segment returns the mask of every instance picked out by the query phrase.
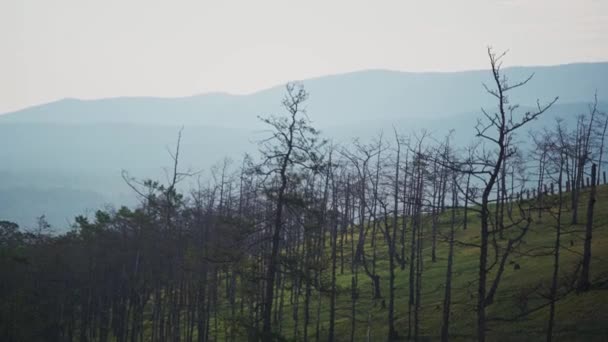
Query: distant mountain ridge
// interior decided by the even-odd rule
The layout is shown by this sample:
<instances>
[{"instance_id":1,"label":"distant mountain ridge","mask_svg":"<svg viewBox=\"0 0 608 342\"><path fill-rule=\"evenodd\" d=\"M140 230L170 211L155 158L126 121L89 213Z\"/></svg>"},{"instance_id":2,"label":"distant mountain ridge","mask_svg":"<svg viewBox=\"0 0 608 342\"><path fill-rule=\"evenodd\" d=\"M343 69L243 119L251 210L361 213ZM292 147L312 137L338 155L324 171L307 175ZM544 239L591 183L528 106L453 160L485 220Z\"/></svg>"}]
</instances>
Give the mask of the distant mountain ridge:
<instances>
[{"instance_id":1,"label":"distant mountain ridge","mask_svg":"<svg viewBox=\"0 0 608 342\"><path fill-rule=\"evenodd\" d=\"M312 120L322 127L337 125L350 121L373 117L387 119L410 117L425 117L429 115L449 115L477 110L482 106L491 106L493 98L484 95L482 83L492 84L488 70L420 73L380 70L369 70L314 78L302 81L311 95L308 105L308 110ZM198 125L248 128L258 123L257 116L281 111L280 102L284 92L282 85L245 95L233 95L225 93L211 93L178 98L126 97L90 100L65 99L0 115L0 123L69 123L73 124L118 123ZM532 74L536 75L525 87L514 92L513 97L518 103L530 105L535 104L536 100L547 101L556 96L560 96L560 103L589 102L595 91L605 89L608 76L608 62L594 63L580 63L552 66L526 67L510 67L503 70L514 83Z\"/></svg>"},{"instance_id":2,"label":"distant mountain ridge","mask_svg":"<svg viewBox=\"0 0 608 342\"><path fill-rule=\"evenodd\" d=\"M119 205L134 200L132 191L125 185L120 175L124 169L139 178L166 179L162 168L171 163L166 149L174 146L178 130L184 126L180 166L208 174L208 168L226 156L238 161L245 152L256 152L255 142L265 136L258 117L282 113L281 102L284 95L284 86L277 86L247 95L216 93L176 98L129 97L92 100L66 99L0 115L0 189L0 203L14 203L0 206L0 219L14 220L23 225L31 225L42 209L41 201L47 205L52 224L65 226L66 222L85 209L93 210L107 203ZM488 70L442 73L413 73L379 70L371 70L315 78L302 81L311 97L306 103L307 112L314 125L335 142L345 142L354 137L369 139L381 131L392 132L393 127L406 134L425 128L439 137L451 130L455 130L455 143L462 146L474 136L473 127L483 107L491 111L495 109L495 99L484 91L482 83L492 84ZM511 102L521 104L523 109L560 97L557 104L528 128L537 128L552 124L558 116L567 124L574 122L576 115L586 111L596 90L600 101L608 101L608 62L540 67L505 67L504 72L513 82L525 79L531 73L536 74L528 84L512 93ZM48 199L50 194L61 199L61 204ZM608 103L602 102L599 108L608 112ZM526 139L527 132L522 132L520 138Z\"/></svg>"}]
</instances>

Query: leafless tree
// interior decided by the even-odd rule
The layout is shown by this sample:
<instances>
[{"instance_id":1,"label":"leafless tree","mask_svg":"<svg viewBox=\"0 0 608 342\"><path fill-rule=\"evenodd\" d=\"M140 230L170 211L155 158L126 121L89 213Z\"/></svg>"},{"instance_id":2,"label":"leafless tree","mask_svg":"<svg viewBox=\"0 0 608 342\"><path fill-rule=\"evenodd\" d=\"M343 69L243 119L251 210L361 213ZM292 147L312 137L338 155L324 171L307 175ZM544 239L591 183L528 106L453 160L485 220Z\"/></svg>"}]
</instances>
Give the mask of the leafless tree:
<instances>
[{"instance_id":1,"label":"leafless tree","mask_svg":"<svg viewBox=\"0 0 608 342\"><path fill-rule=\"evenodd\" d=\"M286 116L273 116L261 120L271 127L271 136L261 142L261 152L264 159L259 171L266 177L275 176L279 179L272 183L277 184L276 188L270 190L269 195L274 199L275 205L274 219L271 231L271 243L265 280L266 280L264 302L262 336L264 340L272 340L272 313L275 279L279 262L279 249L283 230L284 208L286 204L286 192L289 186L297 180L291 175L298 168L315 168L320 160L316 150L318 146L317 131L310 124L303 105L309 95L300 83L289 83L286 87L286 95L283 101L283 105L287 112Z\"/></svg>"},{"instance_id":2,"label":"leafless tree","mask_svg":"<svg viewBox=\"0 0 608 342\"><path fill-rule=\"evenodd\" d=\"M491 228L490 197L506 159L513 155L515 150L512 145L513 134L519 129L545 112L552 104L556 102L557 98L542 107L539 102L534 112L525 112L521 119L514 118L514 112L518 109L518 105L511 105L508 96L509 92L524 85L530 81L533 75L522 81L510 84L507 79L502 73L502 60L506 53L496 54L492 49L488 48L489 57L494 88L484 85L487 92L497 100L497 110L492 115L483 109L484 118L478 121L476 128L478 136L494 147L491 152L480 155L476 163L485 175L483 192L481 196L480 251L477 315L477 336L479 341L484 341L487 327L485 310L487 305L492 301L494 291L498 284L499 277L495 278L489 293L487 287L487 278L489 270L488 259L488 248L491 242L490 238Z\"/></svg>"}]
</instances>

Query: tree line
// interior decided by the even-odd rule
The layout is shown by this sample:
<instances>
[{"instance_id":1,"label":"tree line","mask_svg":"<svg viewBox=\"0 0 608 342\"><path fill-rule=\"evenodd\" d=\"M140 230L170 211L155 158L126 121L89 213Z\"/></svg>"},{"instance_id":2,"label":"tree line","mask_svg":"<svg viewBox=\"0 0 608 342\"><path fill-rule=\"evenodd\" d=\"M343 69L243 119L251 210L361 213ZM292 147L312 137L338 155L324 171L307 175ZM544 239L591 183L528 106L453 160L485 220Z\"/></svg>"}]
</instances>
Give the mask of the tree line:
<instances>
[{"instance_id":1,"label":"tree line","mask_svg":"<svg viewBox=\"0 0 608 342\"><path fill-rule=\"evenodd\" d=\"M597 96L588 112L578 117L574 128L556 120L555 125L531 134L533 148L529 149L521 142L527 124L545 113L558 99L538 103L535 109L522 112L509 95L512 90L525 86L533 77L512 83L501 71L503 56L488 49L492 83L482 86L496 101L496 107L482 110L471 146L454 147L452 133L438 139L424 130L405 137L398 129L366 142L355 140L345 147L324 139L308 119L305 105L309 95L299 82L286 85L283 114L260 119L268 126L268 137L260 142L258 157L245 156L238 166L228 158L211 170L211 177L204 179L179 168L181 131L171 157L173 165L165 182L136 179L124 172L124 179L141 201L138 206L99 211L91 218L79 215L69 233L54 234L42 216L36 229L22 230L15 223L0 221L0 338L4 341L174 341L373 340L373 312L382 312L386 340L423 340L424 274L430 264L445 263L440 289L443 298L436 316L441 328L436 337L448 342L453 311L455 290L470 293L469 313L475 319L469 335L484 342L492 324L516 320L548 307L546 340L554 337L556 303L570 293L590 291L594 286L590 271L596 195L601 172L604 141L608 117L598 109ZM525 302L535 302L509 317L487 311L498 300L502 279L515 256L550 256L553 261L545 291L527 292ZM457 249L474 249L477 260L475 276L467 288L453 288ZM563 242L573 234L583 235L582 251L574 264L563 264L563 253L579 253ZM541 222L550 247L539 250L526 245L526 238ZM459 240L459 232L476 230L477 239ZM187 178L197 184L187 191L182 186ZM404 288L395 286L400 279L408 285ZM586 208L584 221L579 207ZM402 297L406 306L396 304Z\"/></svg>"}]
</instances>

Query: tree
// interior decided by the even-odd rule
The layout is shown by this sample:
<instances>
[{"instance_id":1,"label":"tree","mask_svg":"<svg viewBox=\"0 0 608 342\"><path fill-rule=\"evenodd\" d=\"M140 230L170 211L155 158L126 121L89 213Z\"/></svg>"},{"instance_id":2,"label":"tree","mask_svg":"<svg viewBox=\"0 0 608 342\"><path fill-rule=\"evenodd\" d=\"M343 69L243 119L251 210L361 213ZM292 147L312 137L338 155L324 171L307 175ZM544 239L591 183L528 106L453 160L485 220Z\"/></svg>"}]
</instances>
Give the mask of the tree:
<instances>
[{"instance_id":1,"label":"tree","mask_svg":"<svg viewBox=\"0 0 608 342\"><path fill-rule=\"evenodd\" d=\"M567 160L567 146L564 146L563 134L559 122L556 133L557 139L546 141L546 144L552 147L550 157L553 167L557 169L557 212L553 215L556 222L555 228L556 232L553 254L553 271L550 290L550 308L547 331L547 342L551 341L553 337L555 310L555 304L557 300L558 278L560 266L560 256L562 232L562 214L564 202L563 197L563 189L562 187L565 164Z\"/></svg>"},{"instance_id":2,"label":"tree","mask_svg":"<svg viewBox=\"0 0 608 342\"><path fill-rule=\"evenodd\" d=\"M485 174L484 186L481 198L480 246L477 312L477 337L480 342L485 341L486 323L485 308L492 299L493 292L487 293L488 257L488 249L490 242L491 215L489 206L491 193L496 183L504 163L514 152L512 145L513 133L545 112L558 98L543 106L538 103L536 110L532 112L526 112L520 120L514 119L513 115L518 106L509 104L508 92L523 86L531 80L533 75L520 82L509 84L508 79L501 73L502 60L506 53L498 54L494 53L492 49L488 47L488 54L490 62L492 77L495 88L490 88L484 84L486 91L497 100L497 111L491 114L483 110L484 120L479 120L476 128L478 136L491 144L494 149L488 154L482 154L477 162L481 168L481 173ZM500 277L498 275L493 284L493 288L497 288Z\"/></svg>"},{"instance_id":3,"label":"tree","mask_svg":"<svg viewBox=\"0 0 608 342\"><path fill-rule=\"evenodd\" d=\"M593 129L598 112L597 101L597 95L595 95L593 104L589 108L589 112L588 116L582 115L578 117L574 140L571 153L573 154L574 162L574 177L572 181L572 193L571 191L572 201L571 205L572 213L572 224L578 224L578 208L581 188L583 188L584 182L584 171L588 162L592 160L592 144L594 137L594 133Z\"/></svg>"},{"instance_id":4,"label":"tree","mask_svg":"<svg viewBox=\"0 0 608 342\"><path fill-rule=\"evenodd\" d=\"M415 149L412 151L414 154L412 164L411 190L412 212L410 252L408 311L408 339L412 337L417 341L419 334L422 277L423 269L423 260L422 256L423 244L423 209L425 182L426 162L424 146L424 141L428 135L425 130L420 137L418 137Z\"/></svg>"},{"instance_id":5,"label":"tree","mask_svg":"<svg viewBox=\"0 0 608 342\"><path fill-rule=\"evenodd\" d=\"M265 281L262 338L266 340L272 340L272 328L271 324L275 277L279 263L279 253L281 238L283 231L283 211L287 201L285 197L288 186L298 181L296 173L298 168L317 168L320 161L317 151L319 144L317 131L311 126L303 105L309 95L300 83L288 83L286 87L286 95L282 103L287 112L286 116L272 116L261 120L271 127L271 136L261 142L261 152L264 159L258 170L265 177L277 177L270 182L277 184L269 189L268 194L273 200L275 209L273 223L270 231L271 239Z\"/></svg>"},{"instance_id":6,"label":"tree","mask_svg":"<svg viewBox=\"0 0 608 342\"><path fill-rule=\"evenodd\" d=\"M591 285L590 278L591 245L593 228L594 210L596 199L596 164L592 164L591 173L591 180L589 197L587 209L587 215L585 229L585 236L582 265L582 268L578 285L577 290L581 292L588 291Z\"/></svg>"},{"instance_id":7,"label":"tree","mask_svg":"<svg viewBox=\"0 0 608 342\"><path fill-rule=\"evenodd\" d=\"M452 188L451 195L452 200L450 229L448 237L448 256L446 274L446 279L444 293L442 320L441 331L441 338L444 342L449 340L449 330L451 306L452 286L452 280L454 257L454 242L455 228L457 223L456 216L458 205L458 193L456 184L457 180L457 175L454 171L452 174L451 187Z\"/></svg>"}]
</instances>

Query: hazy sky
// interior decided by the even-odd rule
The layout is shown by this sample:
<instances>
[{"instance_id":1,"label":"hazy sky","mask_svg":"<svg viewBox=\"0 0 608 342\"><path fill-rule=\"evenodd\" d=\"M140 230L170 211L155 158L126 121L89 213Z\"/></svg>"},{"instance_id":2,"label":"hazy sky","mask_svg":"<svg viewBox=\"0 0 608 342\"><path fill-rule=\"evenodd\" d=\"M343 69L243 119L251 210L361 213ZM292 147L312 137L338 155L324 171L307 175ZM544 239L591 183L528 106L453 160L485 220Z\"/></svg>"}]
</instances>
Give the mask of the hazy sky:
<instances>
[{"instance_id":1,"label":"hazy sky","mask_svg":"<svg viewBox=\"0 0 608 342\"><path fill-rule=\"evenodd\" d=\"M213 1L95 0L0 0L0 113L67 97L92 98L119 96L183 96L212 91L247 93L291 80L364 69L380 68L410 71L444 71L486 68L485 47L490 44L500 49L510 49L507 64L512 65L531 65L608 60L608 0L542 0L356 1L315 0L299 1L275 0Z\"/></svg>"}]
</instances>

